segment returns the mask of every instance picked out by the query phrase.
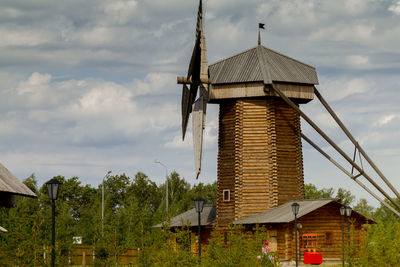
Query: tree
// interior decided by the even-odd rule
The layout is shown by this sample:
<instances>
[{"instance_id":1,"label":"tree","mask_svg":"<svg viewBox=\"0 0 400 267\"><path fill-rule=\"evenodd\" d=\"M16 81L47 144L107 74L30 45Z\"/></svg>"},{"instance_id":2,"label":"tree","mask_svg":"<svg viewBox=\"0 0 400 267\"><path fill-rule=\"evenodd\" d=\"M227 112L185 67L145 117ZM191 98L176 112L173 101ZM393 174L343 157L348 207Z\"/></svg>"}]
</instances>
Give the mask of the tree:
<instances>
[{"instance_id":1,"label":"tree","mask_svg":"<svg viewBox=\"0 0 400 267\"><path fill-rule=\"evenodd\" d=\"M342 204L346 206L350 206L354 201L355 200L355 196L351 194L352 193L348 190L341 188L339 188L336 195L336 198L338 198Z\"/></svg>"},{"instance_id":2,"label":"tree","mask_svg":"<svg viewBox=\"0 0 400 267\"><path fill-rule=\"evenodd\" d=\"M315 185L311 184L305 184L304 186L305 194L305 198L308 199L314 199L329 198L333 198L333 195L335 190L333 188L329 188L317 189L317 187Z\"/></svg>"},{"instance_id":3,"label":"tree","mask_svg":"<svg viewBox=\"0 0 400 267\"><path fill-rule=\"evenodd\" d=\"M366 199L365 198L361 198L357 204L357 205L353 207L353 209L363 215L368 218L372 218L372 215L375 209L373 206L368 205L368 203Z\"/></svg>"}]
</instances>

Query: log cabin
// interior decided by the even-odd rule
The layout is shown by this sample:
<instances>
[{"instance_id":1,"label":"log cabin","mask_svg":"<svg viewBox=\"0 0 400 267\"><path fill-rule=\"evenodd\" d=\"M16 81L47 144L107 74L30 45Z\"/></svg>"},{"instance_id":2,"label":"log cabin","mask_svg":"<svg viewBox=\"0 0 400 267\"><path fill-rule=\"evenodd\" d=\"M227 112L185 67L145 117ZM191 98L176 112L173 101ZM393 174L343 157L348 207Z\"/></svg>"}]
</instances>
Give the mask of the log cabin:
<instances>
[{"instance_id":1,"label":"log cabin","mask_svg":"<svg viewBox=\"0 0 400 267\"><path fill-rule=\"evenodd\" d=\"M256 226L264 226L269 237L268 241L272 252L275 252L281 262L291 262L295 261L295 238L294 215L292 211L291 205L295 202L299 204L299 212L297 215L297 242L299 261L304 261L304 253L315 251L322 254L323 263L337 263L341 261L342 257L342 246L347 247L349 243L356 246L361 242L361 232L364 224L374 224L375 222L355 211L351 212L350 216L340 214L340 208L344 207L339 201L339 199L301 199L294 201L290 201L278 206L278 207L233 221L230 225L242 225L245 231L253 231ZM178 229L189 228L191 233L191 239L196 240L198 231L198 215L194 208L173 218L169 224L165 224L174 231ZM207 244L213 230L216 230L217 221L216 216L216 206L206 206L201 214L201 240L202 244ZM311 234L316 236L314 245L307 247L305 237ZM197 246L192 244L192 251L197 254ZM220 233L222 234L227 233L231 230L227 229ZM158 228L163 226L161 223L153 227ZM225 234L225 238L230 235ZM230 242L227 238L226 242Z\"/></svg>"}]
</instances>

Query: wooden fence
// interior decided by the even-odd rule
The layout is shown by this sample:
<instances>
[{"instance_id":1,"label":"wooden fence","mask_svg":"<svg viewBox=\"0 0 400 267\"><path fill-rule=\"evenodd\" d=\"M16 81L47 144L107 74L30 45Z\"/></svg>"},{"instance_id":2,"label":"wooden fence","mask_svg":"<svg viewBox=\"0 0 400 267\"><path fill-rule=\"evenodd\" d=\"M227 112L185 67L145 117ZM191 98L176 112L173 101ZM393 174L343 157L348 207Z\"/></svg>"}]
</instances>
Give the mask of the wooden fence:
<instances>
[{"instance_id":1,"label":"wooden fence","mask_svg":"<svg viewBox=\"0 0 400 267\"><path fill-rule=\"evenodd\" d=\"M77 246L73 248L69 254L68 261L70 266L92 266L94 263L96 257L95 252L95 246L84 246L80 245L82 246ZM111 259L115 265L116 262L118 262L118 266L135 266L137 262L139 253L139 249L133 247L125 250L117 255L108 255L108 259ZM51 248L46 248L43 257L44 255L45 262L49 263L51 256Z\"/></svg>"}]
</instances>

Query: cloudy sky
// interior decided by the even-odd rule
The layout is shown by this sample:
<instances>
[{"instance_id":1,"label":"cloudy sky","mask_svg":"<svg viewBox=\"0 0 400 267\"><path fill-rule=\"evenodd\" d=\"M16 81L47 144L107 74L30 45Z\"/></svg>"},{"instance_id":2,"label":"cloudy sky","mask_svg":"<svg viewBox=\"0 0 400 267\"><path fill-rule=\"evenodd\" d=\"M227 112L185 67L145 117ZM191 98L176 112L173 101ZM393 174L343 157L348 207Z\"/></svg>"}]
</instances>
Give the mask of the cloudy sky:
<instances>
[{"instance_id":1,"label":"cloudy sky","mask_svg":"<svg viewBox=\"0 0 400 267\"><path fill-rule=\"evenodd\" d=\"M0 162L22 180L34 172L41 184L55 175L78 176L84 182L97 187L108 170L133 176L138 171L144 172L159 184L165 180L165 169L153 160L158 159L168 167L168 171L175 170L191 183L195 183L193 156L190 139L182 143L180 136L180 86L176 85L176 75L185 75L194 40L194 33L198 0L73 0L65 1L43 0L3 0L0 4ZM228 0L204 0L205 26L209 64L256 45L258 22L266 23L266 29L262 34L263 45L316 67L320 82L319 89L355 136L393 184L400 189L400 144L398 131L400 123L400 0L344 0L328 1L306 0ZM349 188L360 198L369 196L310 147L304 143L305 182L315 184L320 187ZM217 140L218 127L217 122L218 106L211 105L207 119L202 175L200 182L213 182L216 178ZM353 148L316 101L301 107L313 119L351 155ZM307 124L303 122L303 131L328 151L332 151L313 131Z\"/></svg>"}]
</instances>

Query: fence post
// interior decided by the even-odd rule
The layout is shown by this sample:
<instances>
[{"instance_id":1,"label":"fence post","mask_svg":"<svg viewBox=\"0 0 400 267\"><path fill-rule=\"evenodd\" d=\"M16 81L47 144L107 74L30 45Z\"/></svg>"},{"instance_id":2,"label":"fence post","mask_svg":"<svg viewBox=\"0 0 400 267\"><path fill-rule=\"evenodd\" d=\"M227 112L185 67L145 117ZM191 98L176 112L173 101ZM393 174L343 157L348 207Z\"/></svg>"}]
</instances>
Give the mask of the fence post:
<instances>
[{"instance_id":1,"label":"fence post","mask_svg":"<svg viewBox=\"0 0 400 267\"><path fill-rule=\"evenodd\" d=\"M84 250L82 253L82 267L85 267L86 263L86 254Z\"/></svg>"}]
</instances>

